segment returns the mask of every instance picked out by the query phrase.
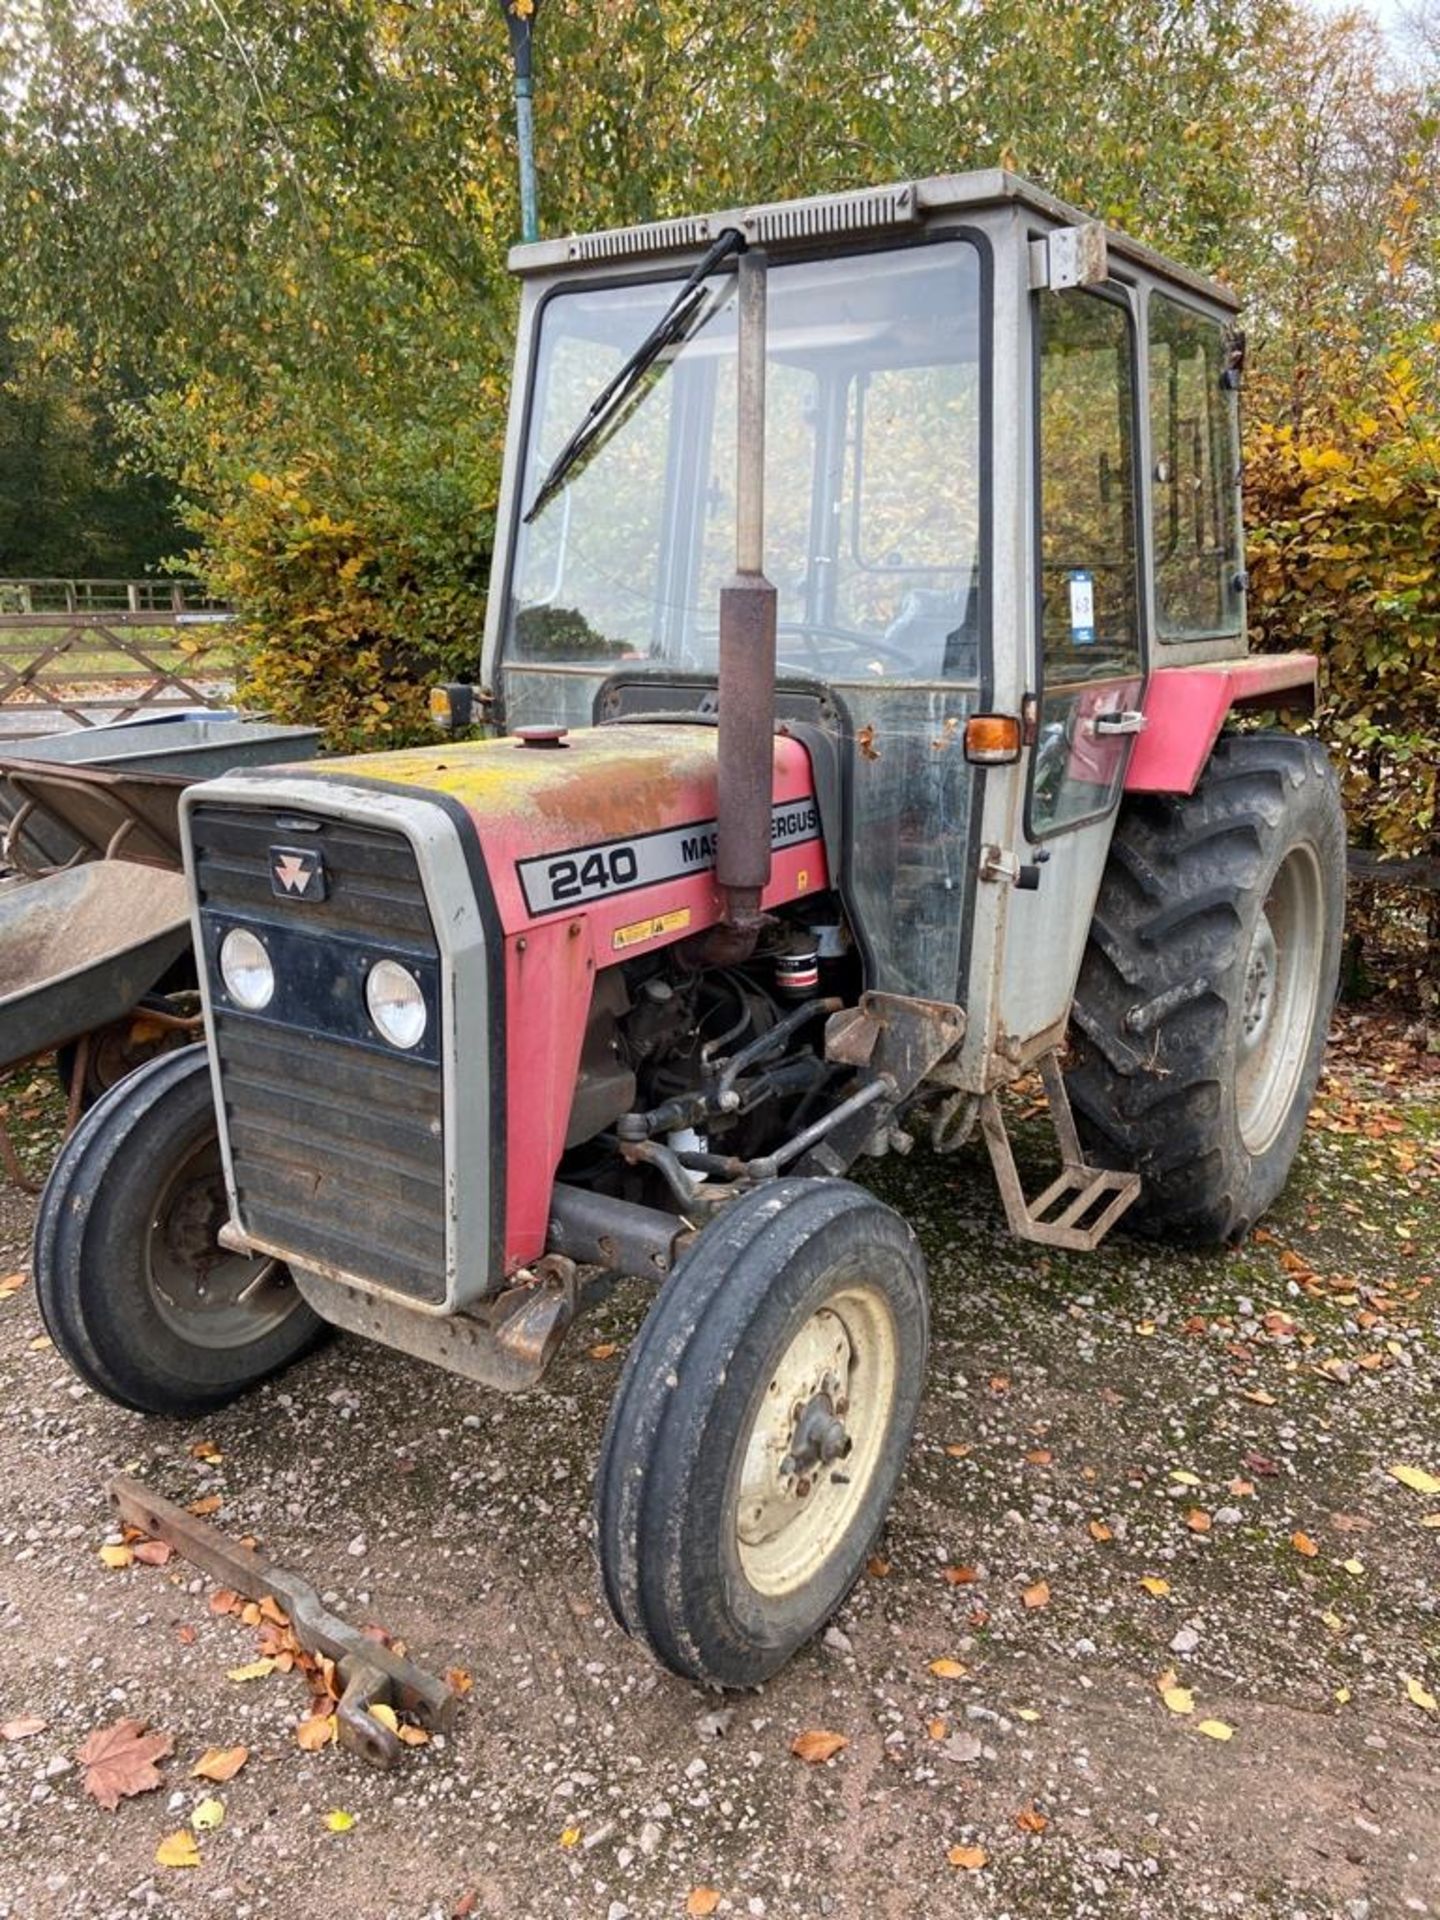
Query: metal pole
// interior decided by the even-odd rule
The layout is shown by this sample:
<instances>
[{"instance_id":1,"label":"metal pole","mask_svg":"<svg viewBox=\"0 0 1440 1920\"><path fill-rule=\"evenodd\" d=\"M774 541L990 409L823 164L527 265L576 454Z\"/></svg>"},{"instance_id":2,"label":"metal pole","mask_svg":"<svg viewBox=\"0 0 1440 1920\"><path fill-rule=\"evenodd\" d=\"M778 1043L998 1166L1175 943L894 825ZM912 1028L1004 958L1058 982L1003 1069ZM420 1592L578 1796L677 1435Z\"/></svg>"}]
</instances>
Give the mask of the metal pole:
<instances>
[{"instance_id":1,"label":"metal pole","mask_svg":"<svg viewBox=\"0 0 1440 1920\"><path fill-rule=\"evenodd\" d=\"M519 180L522 242L529 243L539 239L538 206L534 143L532 46L534 22L541 0L498 0L508 33L515 73L514 88L519 166Z\"/></svg>"},{"instance_id":2,"label":"metal pole","mask_svg":"<svg viewBox=\"0 0 1440 1920\"><path fill-rule=\"evenodd\" d=\"M765 445L766 316L767 280L765 255L753 248L740 255L738 263L736 570L741 575L763 574L763 501Z\"/></svg>"}]
</instances>

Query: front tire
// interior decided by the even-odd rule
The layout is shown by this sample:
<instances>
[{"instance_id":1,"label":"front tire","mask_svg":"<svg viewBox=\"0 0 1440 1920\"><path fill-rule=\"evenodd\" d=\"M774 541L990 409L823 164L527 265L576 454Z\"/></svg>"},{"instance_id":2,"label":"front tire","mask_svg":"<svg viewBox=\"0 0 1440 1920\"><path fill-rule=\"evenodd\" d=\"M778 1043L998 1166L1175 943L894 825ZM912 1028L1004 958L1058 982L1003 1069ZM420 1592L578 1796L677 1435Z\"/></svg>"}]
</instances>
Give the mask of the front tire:
<instances>
[{"instance_id":1,"label":"front tire","mask_svg":"<svg viewBox=\"0 0 1440 1920\"><path fill-rule=\"evenodd\" d=\"M202 1045L159 1056L121 1081L93 1106L61 1150L41 1198L34 1241L34 1274L41 1315L55 1346L87 1384L124 1407L147 1414L191 1416L222 1406L307 1351L325 1331L282 1265L221 1250L215 1237L227 1211L207 1052Z\"/></svg>"},{"instance_id":2,"label":"front tire","mask_svg":"<svg viewBox=\"0 0 1440 1920\"><path fill-rule=\"evenodd\" d=\"M1072 1010L1069 1095L1086 1152L1102 1165L1141 1173L1143 1191L1130 1218L1144 1231L1188 1244L1220 1243L1240 1237L1277 1198L1290 1172L1318 1081L1339 972L1345 879L1344 821L1335 771L1319 743L1278 732L1222 736L1192 795L1131 799L1118 820Z\"/></svg>"},{"instance_id":3,"label":"front tire","mask_svg":"<svg viewBox=\"0 0 1440 1920\"><path fill-rule=\"evenodd\" d=\"M703 1231L668 1281L631 1349L603 1438L597 1482L598 1545L607 1596L619 1622L676 1674L729 1689L759 1685L825 1624L860 1574L900 1478L919 1406L928 1346L928 1299L923 1258L912 1232L894 1212L846 1181L789 1179L738 1197Z\"/></svg>"}]
</instances>

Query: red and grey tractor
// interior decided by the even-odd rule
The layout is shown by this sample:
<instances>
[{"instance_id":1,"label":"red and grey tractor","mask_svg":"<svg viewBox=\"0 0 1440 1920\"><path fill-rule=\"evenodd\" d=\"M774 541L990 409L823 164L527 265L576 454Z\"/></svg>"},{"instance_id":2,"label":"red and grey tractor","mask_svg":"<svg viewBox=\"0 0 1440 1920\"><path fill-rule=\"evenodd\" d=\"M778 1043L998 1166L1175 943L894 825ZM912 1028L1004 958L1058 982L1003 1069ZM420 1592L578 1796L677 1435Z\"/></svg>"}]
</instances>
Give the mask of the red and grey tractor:
<instances>
[{"instance_id":1,"label":"red and grey tractor","mask_svg":"<svg viewBox=\"0 0 1440 1920\"><path fill-rule=\"evenodd\" d=\"M290 1360L330 1323L507 1391L536 1381L600 1275L639 1276L655 1296L627 1357L600 1451L595 1516L605 1590L621 1623L678 1673L730 1687L760 1682L829 1617L860 1572L898 1483L924 1385L929 1320L924 1259L908 1224L849 1176L868 1157L985 1139L1013 1231L1043 1245L1089 1249L1117 1222L1195 1244L1241 1235L1282 1190L1314 1095L1338 969L1344 840L1335 775L1314 739L1226 718L1313 703L1312 659L1246 656L1237 414L1243 347L1230 294L1002 172L982 172L540 242L515 251L523 301L482 678L440 700L494 737L218 779L187 791L183 817L207 1042L135 1073L96 1105L59 1157L41 1209L34 1267L50 1334L83 1379L129 1408L186 1416L216 1406ZM1041 1074L1062 1170L1027 1198L1005 1128L1003 1089Z\"/></svg>"}]
</instances>

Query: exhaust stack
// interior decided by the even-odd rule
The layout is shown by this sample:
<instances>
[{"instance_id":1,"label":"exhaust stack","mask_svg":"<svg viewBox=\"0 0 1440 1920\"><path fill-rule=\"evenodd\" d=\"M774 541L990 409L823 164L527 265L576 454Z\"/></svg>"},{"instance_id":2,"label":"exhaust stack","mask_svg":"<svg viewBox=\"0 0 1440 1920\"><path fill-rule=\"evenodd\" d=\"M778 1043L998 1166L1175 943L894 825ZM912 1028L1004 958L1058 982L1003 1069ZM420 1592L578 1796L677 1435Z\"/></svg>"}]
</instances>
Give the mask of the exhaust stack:
<instances>
[{"instance_id":1,"label":"exhaust stack","mask_svg":"<svg viewBox=\"0 0 1440 1920\"><path fill-rule=\"evenodd\" d=\"M725 901L724 923L753 944L762 923L760 896L770 879L777 594L763 573L767 263L763 251L751 247L738 262L736 573L720 593L719 635L717 789L717 879Z\"/></svg>"}]
</instances>

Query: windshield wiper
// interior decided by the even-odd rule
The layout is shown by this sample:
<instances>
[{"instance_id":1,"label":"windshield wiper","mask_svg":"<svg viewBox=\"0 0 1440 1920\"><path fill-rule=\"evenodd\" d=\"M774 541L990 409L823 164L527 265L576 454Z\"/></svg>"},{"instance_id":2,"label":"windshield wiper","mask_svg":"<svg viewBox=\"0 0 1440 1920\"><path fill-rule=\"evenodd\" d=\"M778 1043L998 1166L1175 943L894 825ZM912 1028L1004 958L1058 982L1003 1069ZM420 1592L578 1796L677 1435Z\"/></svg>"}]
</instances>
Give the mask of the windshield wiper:
<instances>
[{"instance_id":1,"label":"windshield wiper","mask_svg":"<svg viewBox=\"0 0 1440 1920\"><path fill-rule=\"evenodd\" d=\"M691 273L655 327L594 400L581 421L547 471L523 520L526 525L532 523L563 485L566 478L666 348L685 337L705 298L703 282L727 256L744 251L747 243L739 229L726 228Z\"/></svg>"}]
</instances>

